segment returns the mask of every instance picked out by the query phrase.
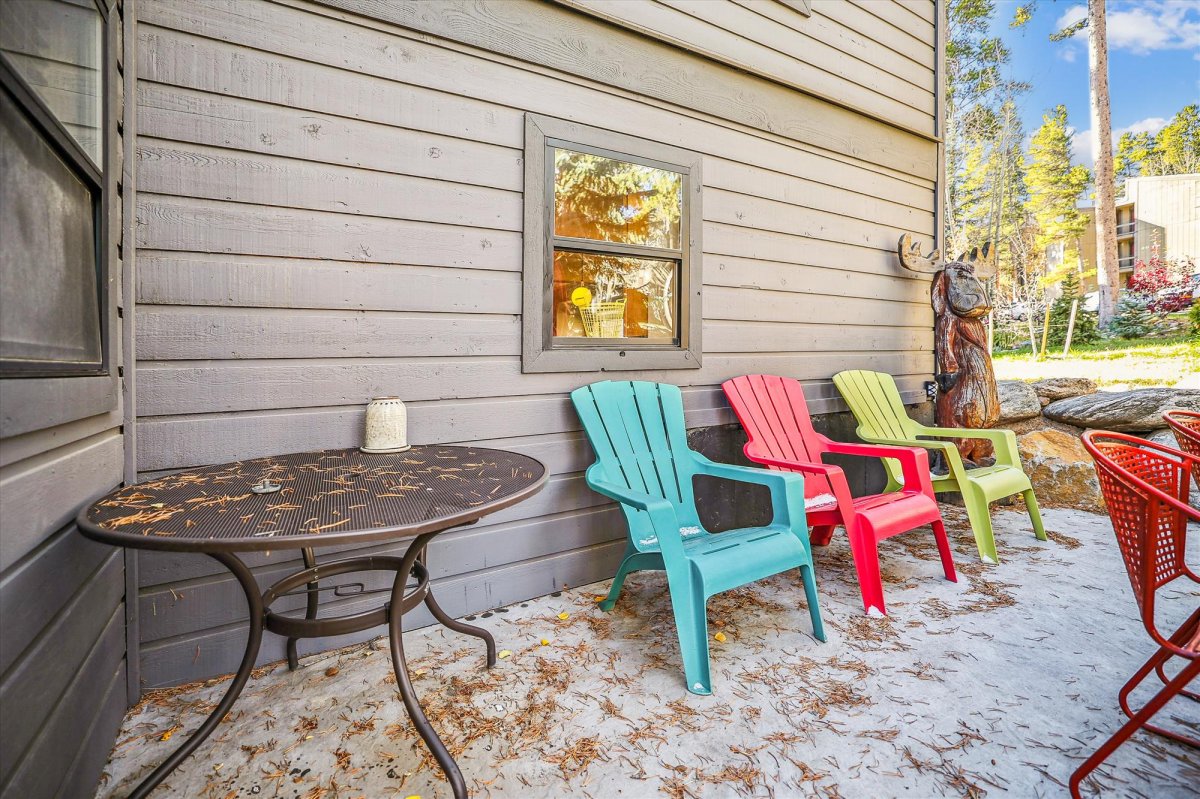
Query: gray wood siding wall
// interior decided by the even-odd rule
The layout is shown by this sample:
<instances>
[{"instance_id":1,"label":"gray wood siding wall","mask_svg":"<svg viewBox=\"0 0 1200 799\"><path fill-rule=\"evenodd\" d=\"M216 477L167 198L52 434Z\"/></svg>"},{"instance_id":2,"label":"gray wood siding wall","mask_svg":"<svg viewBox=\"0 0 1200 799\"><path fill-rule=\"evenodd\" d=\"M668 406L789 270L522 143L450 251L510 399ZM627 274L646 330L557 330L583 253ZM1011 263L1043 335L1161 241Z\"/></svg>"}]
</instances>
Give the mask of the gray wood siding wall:
<instances>
[{"instance_id":1,"label":"gray wood siding wall","mask_svg":"<svg viewBox=\"0 0 1200 799\"><path fill-rule=\"evenodd\" d=\"M558 2L665 41L857 111L928 136L935 135L935 70L934 3L928 0L905 4L867 0L814 0L810 16L777 0L723 0L719 2L696 2L692 0L556 0Z\"/></svg>"},{"instance_id":2,"label":"gray wood siding wall","mask_svg":"<svg viewBox=\"0 0 1200 799\"><path fill-rule=\"evenodd\" d=\"M0 720L0 794L8 798L75 797L92 795L127 705L125 562L122 551L88 541L79 534L72 521L81 506L119 485L123 481L124 445L117 367L122 363L120 317L122 270L122 204L116 188L122 179L123 151L115 123L124 113L122 16L117 9L110 13L108 44L117 64L109 64L110 135L107 177L112 200L109 220L109 348L112 376L0 380L0 509Z\"/></svg>"},{"instance_id":3,"label":"gray wood siding wall","mask_svg":"<svg viewBox=\"0 0 1200 799\"><path fill-rule=\"evenodd\" d=\"M814 412L840 410L830 376L845 367L889 370L913 402L932 369L928 283L902 275L892 252L901 232L933 235L937 141L560 4L528 1L462 2L197 0L185 3L144 0L139 4L137 84L137 468L144 474L272 453L359 444L363 405L372 395L399 394L409 403L410 437L415 443L480 441L540 457L554 475L541 495L436 543L430 563L441 603L454 614L477 611L610 576L624 545L620 514L585 487L581 474L591 459L566 395L601 374L522 374L520 364L523 114L534 111L698 151L704 156L704 369L623 375L681 383L692 427L733 422L718 383L734 375L763 370L802 378ZM241 655L244 601L217 564L191 556L148 554L139 559L142 677L148 687L231 671ZM909 5L815 11L812 18L899 51L934 45L932 27L915 25ZM295 565L295 554L276 552L250 559L264 583ZM705 16L700 7L740 16L758 3L662 4L667 13ZM933 86L932 64L907 70L915 85ZM282 641L270 636L262 660L282 658ZM864 68L857 79L868 84L888 70ZM875 111L888 117L894 109L876 98ZM811 64L795 81L819 77ZM839 92L834 72L822 84ZM343 611L365 600L343 599Z\"/></svg>"}]
</instances>

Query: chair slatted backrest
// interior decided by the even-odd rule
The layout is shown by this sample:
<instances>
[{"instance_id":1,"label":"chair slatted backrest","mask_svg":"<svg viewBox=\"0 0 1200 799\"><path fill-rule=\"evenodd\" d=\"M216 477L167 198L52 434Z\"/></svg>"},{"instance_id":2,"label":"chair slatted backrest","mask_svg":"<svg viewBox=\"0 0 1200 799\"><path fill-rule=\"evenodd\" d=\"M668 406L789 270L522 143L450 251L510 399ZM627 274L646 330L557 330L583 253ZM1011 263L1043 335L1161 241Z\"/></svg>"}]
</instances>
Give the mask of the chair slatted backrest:
<instances>
[{"instance_id":1,"label":"chair slatted backrest","mask_svg":"<svg viewBox=\"0 0 1200 799\"><path fill-rule=\"evenodd\" d=\"M736 377L721 385L748 437L745 454L752 460L763 457L819 464L825 448L823 440L813 427L801 385L794 379L762 374ZM824 476L811 474L806 477L805 491L807 498L830 493L832 489Z\"/></svg>"},{"instance_id":2,"label":"chair slatted backrest","mask_svg":"<svg viewBox=\"0 0 1200 799\"><path fill-rule=\"evenodd\" d=\"M1184 561L1186 530L1189 517L1200 522L1200 511L1185 512L1190 472L1195 466L1195 460L1171 455L1172 450L1128 436L1100 431L1087 431L1082 438L1086 448L1093 457L1102 492L1135 596L1144 615L1153 608L1153 593L1163 585L1190 571ZM1163 500L1153 489L1179 501L1178 507Z\"/></svg>"},{"instance_id":3,"label":"chair slatted backrest","mask_svg":"<svg viewBox=\"0 0 1200 799\"><path fill-rule=\"evenodd\" d=\"M693 489L694 463L687 442L681 393L677 386L639 381L602 381L572 391L571 398L600 465L602 478L620 487L668 500L674 507L681 526L698 525ZM647 539L653 532L646 512L623 506L634 542Z\"/></svg>"},{"instance_id":4,"label":"chair slatted backrest","mask_svg":"<svg viewBox=\"0 0 1200 799\"><path fill-rule=\"evenodd\" d=\"M858 423L857 435L865 440L878 442L912 440L920 434L920 426L907 416L898 388L890 374L861 370L842 371L834 376L833 381L850 408ZM882 462L892 481L897 484L903 484L902 470L898 461L886 457Z\"/></svg>"},{"instance_id":5,"label":"chair slatted backrest","mask_svg":"<svg viewBox=\"0 0 1200 799\"><path fill-rule=\"evenodd\" d=\"M1163 418L1173 430L1179 449L1200 458L1200 412L1181 410L1170 410L1163 414ZM1200 470L1193 470L1193 480L1200 489Z\"/></svg>"},{"instance_id":6,"label":"chair slatted backrest","mask_svg":"<svg viewBox=\"0 0 1200 799\"><path fill-rule=\"evenodd\" d=\"M919 426L908 417L893 377L889 374L862 370L842 371L833 377L834 382L859 423L859 433L861 437L891 440L910 440L920 433Z\"/></svg>"}]
</instances>

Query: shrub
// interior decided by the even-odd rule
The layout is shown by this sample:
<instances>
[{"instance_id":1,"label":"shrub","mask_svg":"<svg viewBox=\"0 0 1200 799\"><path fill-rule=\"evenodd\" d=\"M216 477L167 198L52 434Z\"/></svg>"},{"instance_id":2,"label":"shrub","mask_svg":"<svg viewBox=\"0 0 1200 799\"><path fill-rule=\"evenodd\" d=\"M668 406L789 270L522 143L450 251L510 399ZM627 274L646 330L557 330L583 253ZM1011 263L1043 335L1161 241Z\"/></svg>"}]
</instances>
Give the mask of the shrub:
<instances>
[{"instance_id":1,"label":"shrub","mask_svg":"<svg viewBox=\"0 0 1200 799\"><path fill-rule=\"evenodd\" d=\"M1117 306L1116 314L1110 326L1111 333L1126 339L1144 338L1154 329L1154 320L1148 308L1148 301L1142 294L1126 292L1122 294Z\"/></svg>"},{"instance_id":2,"label":"shrub","mask_svg":"<svg viewBox=\"0 0 1200 799\"><path fill-rule=\"evenodd\" d=\"M1073 271L1068 271L1061 284L1062 293L1051 305L1049 317L1049 328L1047 341L1049 347L1061 347L1065 342L1070 320L1071 308L1074 301L1080 298L1078 275ZM1100 338L1097 316L1078 308L1076 314L1075 323L1072 336L1072 345L1097 342Z\"/></svg>"},{"instance_id":3,"label":"shrub","mask_svg":"<svg viewBox=\"0 0 1200 799\"><path fill-rule=\"evenodd\" d=\"M1200 336L1200 297L1194 299L1189 314L1190 333L1195 336Z\"/></svg>"},{"instance_id":4,"label":"shrub","mask_svg":"<svg viewBox=\"0 0 1200 799\"><path fill-rule=\"evenodd\" d=\"M1154 253L1148 262L1139 260L1135 262L1134 271L1127 281L1126 290L1143 298L1151 315L1160 319L1171 313L1187 310L1192 305L1191 288L1188 280L1195 270L1193 259L1176 258L1166 259Z\"/></svg>"}]
</instances>

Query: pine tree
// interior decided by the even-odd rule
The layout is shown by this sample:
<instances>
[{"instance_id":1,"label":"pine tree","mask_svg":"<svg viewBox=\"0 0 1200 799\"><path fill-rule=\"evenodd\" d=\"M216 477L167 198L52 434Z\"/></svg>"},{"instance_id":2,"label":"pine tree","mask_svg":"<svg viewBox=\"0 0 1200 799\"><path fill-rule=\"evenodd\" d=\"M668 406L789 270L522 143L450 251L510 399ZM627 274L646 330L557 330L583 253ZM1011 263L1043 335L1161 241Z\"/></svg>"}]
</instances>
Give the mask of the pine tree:
<instances>
[{"instance_id":1,"label":"pine tree","mask_svg":"<svg viewBox=\"0 0 1200 799\"><path fill-rule=\"evenodd\" d=\"M1164 174L1188 174L1200 171L1200 105L1190 104L1179 111L1168 125L1161 130L1157 137L1157 143L1164 162Z\"/></svg>"},{"instance_id":2,"label":"pine tree","mask_svg":"<svg viewBox=\"0 0 1200 799\"><path fill-rule=\"evenodd\" d=\"M1146 132L1123 134L1118 143L1115 160L1117 191L1123 191L1125 182L1131 178L1141 176L1159 176L1200 172L1200 105L1192 104L1182 108L1158 134Z\"/></svg>"},{"instance_id":3,"label":"pine tree","mask_svg":"<svg viewBox=\"0 0 1200 799\"><path fill-rule=\"evenodd\" d=\"M1052 113L1044 115L1042 125L1034 135L1029 150L1030 160L1026 175L1028 198L1026 206L1035 219L1039 231L1037 241L1039 248L1063 241L1068 249L1063 263L1064 271L1074 271L1078 255L1078 240L1087 229L1088 217L1075 204L1090 181L1090 174L1085 167L1071 164L1071 138L1065 105L1058 105Z\"/></svg>"},{"instance_id":4,"label":"pine tree","mask_svg":"<svg viewBox=\"0 0 1200 799\"><path fill-rule=\"evenodd\" d=\"M1124 292L1118 303L1117 313L1109 328L1111 332L1121 338L1129 339L1142 338L1150 334L1153 328L1153 320L1146 299L1137 293Z\"/></svg>"},{"instance_id":5,"label":"pine tree","mask_svg":"<svg viewBox=\"0 0 1200 799\"><path fill-rule=\"evenodd\" d=\"M945 225L942 249L949 258L990 241L998 248L1003 234L997 230L1003 226L1004 202L1011 173L1004 156L1011 144L1024 138L1014 100L1029 88L1029 84L1011 79L1008 69L1011 54L1001 37L993 35L997 0L950 0L947 6L946 81L946 158ZM1028 21L1019 15L1013 26L1018 27Z\"/></svg>"},{"instance_id":6,"label":"pine tree","mask_svg":"<svg viewBox=\"0 0 1200 799\"><path fill-rule=\"evenodd\" d=\"M1065 340L1070 321L1071 308L1075 300L1082 302L1078 273L1074 270L1067 270L1061 284L1062 293L1051 305L1049 322L1048 347L1061 347ZM1077 308L1071 344L1083 344L1096 342L1100 337L1096 315Z\"/></svg>"}]
</instances>

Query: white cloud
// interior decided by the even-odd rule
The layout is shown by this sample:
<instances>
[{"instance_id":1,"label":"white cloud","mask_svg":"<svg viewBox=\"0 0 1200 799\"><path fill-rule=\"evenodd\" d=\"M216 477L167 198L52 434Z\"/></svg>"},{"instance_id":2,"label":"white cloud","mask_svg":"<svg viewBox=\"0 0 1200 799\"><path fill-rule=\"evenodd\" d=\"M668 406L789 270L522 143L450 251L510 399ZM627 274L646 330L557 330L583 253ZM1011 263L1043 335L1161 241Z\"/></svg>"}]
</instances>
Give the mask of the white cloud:
<instances>
[{"instance_id":1,"label":"white cloud","mask_svg":"<svg viewBox=\"0 0 1200 799\"><path fill-rule=\"evenodd\" d=\"M1200 4L1194 0L1134 0L1125 2L1111 2L1105 18L1109 51L1124 50L1136 55L1146 55L1157 50L1188 49L1200 49ZM1061 30L1087 17L1086 5L1073 5L1058 18L1056 25ZM1070 50L1077 46L1086 47L1087 34L1086 27L1065 44L1065 49Z\"/></svg>"},{"instance_id":2,"label":"white cloud","mask_svg":"<svg viewBox=\"0 0 1200 799\"><path fill-rule=\"evenodd\" d=\"M1126 133L1144 133L1156 134L1169 123L1169 119L1161 117L1149 117L1112 131L1112 142L1114 147L1122 135ZM1091 168L1094 162L1094 157L1092 146L1091 129L1074 133L1071 137L1072 156L1074 161L1085 165Z\"/></svg>"}]
</instances>

